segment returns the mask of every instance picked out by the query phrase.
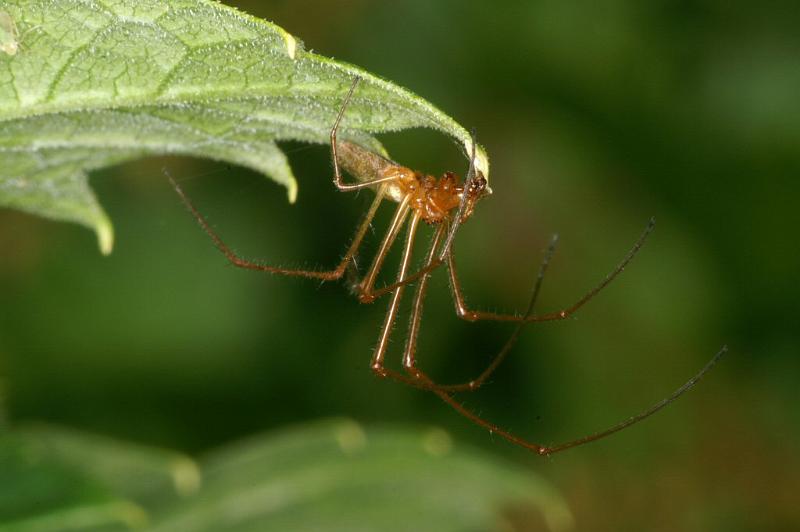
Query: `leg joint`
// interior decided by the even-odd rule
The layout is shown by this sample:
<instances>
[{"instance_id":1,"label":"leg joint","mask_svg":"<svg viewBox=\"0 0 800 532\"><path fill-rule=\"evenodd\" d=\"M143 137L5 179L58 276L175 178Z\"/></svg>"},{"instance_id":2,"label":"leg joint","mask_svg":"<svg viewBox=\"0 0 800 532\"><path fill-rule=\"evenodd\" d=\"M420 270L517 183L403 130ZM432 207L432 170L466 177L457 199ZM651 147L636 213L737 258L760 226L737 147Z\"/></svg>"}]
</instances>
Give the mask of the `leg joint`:
<instances>
[{"instance_id":1,"label":"leg joint","mask_svg":"<svg viewBox=\"0 0 800 532\"><path fill-rule=\"evenodd\" d=\"M388 377L388 372L381 362L373 362L370 367L370 368L375 375L380 378L384 378Z\"/></svg>"},{"instance_id":2,"label":"leg joint","mask_svg":"<svg viewBox=\"0 0 800 532\"><path fill-rule=\"evenodd\" d=\"M477 312L460 305L456 306L456 313L459 318L469 322L473 322L478 321L479 317Z\"/></svg>"}]
</instances>

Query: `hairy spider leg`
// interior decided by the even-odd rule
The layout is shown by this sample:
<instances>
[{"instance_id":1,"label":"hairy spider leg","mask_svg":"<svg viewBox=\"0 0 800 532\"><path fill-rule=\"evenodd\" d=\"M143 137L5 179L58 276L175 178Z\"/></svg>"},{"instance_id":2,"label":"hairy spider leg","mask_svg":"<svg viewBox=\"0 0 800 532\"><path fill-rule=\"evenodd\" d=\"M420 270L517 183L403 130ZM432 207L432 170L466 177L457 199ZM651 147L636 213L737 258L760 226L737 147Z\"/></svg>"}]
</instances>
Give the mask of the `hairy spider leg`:
<instances>
[{"instance_id":1,"label":"hairy spider leg","mask_svg":"<svg viewBox=\"0 0 800 532\"><path fill-rule=\"evenodd\" d=\"M430 273L425 273L416 287L402 361L402 365L408 376L403 375L385 368L384 361L390 335L397 317L397 312L402 294L395 292L386 317L373 358L373 368L381 377L388 377L425 390L446 392L476 390L502 361L517 340L526 322L519 322L515 331L498 354L493 357L493 362L478 378L467 383L456 385L441 385L436 383L416 367L416 348L421 322L423 305ZM548 248L536 279L526 314L530 314L538 297L545 272L555 248L556 239L555 236ZM431 240L430 248L425 260L428 267L436 259L437 249L442 238L447 232L448 226L444 223L439 225ZM398 278L404 279L411 252L407 244ZM415 232L417 222L408 230ZM409 239L413 237L409 232Z\"/></svg>"},{"instance_id":2,"label":"hairy spider leg","mask_svg":"<svg viewBox=\"0 0 800 532\"><path fill-rule=\"evenodd\" d=\"M602 439L644 420L673 402L696 385L727 351L727 346L723 346L700 371L670 395L643 411L620 422L604 430L579 438L562 443L548 446L543 446L529 441L501 428L479 416L454 399L451 394L443 391L433 390L440 398L454 409L477 425L486 429L491 433L497 434L512 443L533 451L541 455L549 455L581 445Z\"/></svg>"},{"instance_id":3,"label":"hairy spider leg","mask_svg":"<svg viewBox=\"0 0 800 532\"><path fill-rule=\"evenodd\" d=\"M570 316L596 295L616 278L625 268L638 252L653 229L655 221L651 219L641 236L619 264L597 285L570 307L564 310L537 316L533 314L534 307L539 295L544 276L555 249L558 239L556 234L547 249L535 281L526 311L522 316L471 311L467 309L458 279L452 250L448 257L448 268L450 276L450 284L457 315L468 321L503 321L517 323L517 326L499 352L495 355L490 363L479 376L468 382L457 384L437 384L436 388L441 391L449 392L472 391L482 386L495 370L499 367L518 340L525 324L547 321L563 320Z\"/></svg>"},{"instance_id":4,"label":"hairy spider leg","mask_svg":"<svg viewBox=\"0 0 800 532\"><path fill-rule=\"evenodd\" d=\"M357 292L362 302L367 295L371 293L378 274L390 249L406 220L407 215L411 209L409 205L410 199L407 195L398 205L392 220L369 269L357 286Z\"/></svg>"},{"instance_id":5,"label":"hairy spider leg","mask_svg":"<svg viewBox=\"0 0 800 532\"><path fill-rule=\"evenodd\" d=\"M340 263L333 269L324 271L278 267L265 264L243 258L231 249L213 229L205 218L194 205L182 188L166 169L162 169L184 204L210 238L214 244L225 256L231 264L240 268L292 276L328 281L340 279L348 269L353 267L354 258L386 193L387 182L395 180L397 177L380 177L353 184L344 183L338 162L336 134L347 106L360 80L356 78L345 99L330 133L331 143L331 152L334 168L334 184L340 191L354 191L378 185L375 198L359 226L351 243ZM419 272L388 287L373 291L375 279L386 254L402 225L404 216L398 219L397 215L370 270L366 275L368 282L356 283L359 299L363 302L370 302L400 286L413 282L424 272ZM436 264L429 271L440 265ZM397 214L402 211L398 209Z\"/></svg>"},{"instance_id":6,"label":"hairy spider leg","mask_svg":"<svg viewBox=\"0 0 800 532\"><path fill-rule=\"evenodd\" d=\"M497 434L511 443L522 447L542 455L549 455L604 438L646 419L671 403L696 385L727 351L727 346L723 346L701 370L671 394L643 411L603 430L576 439L553 445L547 446L532 442L500 427L473 412L457 401L447 387L437 384L415 365L416 346L424 298L428 276L424 276L418 285L413 307L410 329L403 361L404 368L411 376L405 377L394 372L384 370L378 373L382 376L393 378L434 393L460 414L479 426ZM519 335L522 328L528 321L519 323L512 336L490 366L474 382L483 382L502 360ZM547 251L536 281L532 297L527 310L527 315L531 312L539 291L543 276L555 248L555 237ZM386 336L393 323L387 320L382 333L382 344L387 342ZM434 238L434 245L427 259L432 257L436 242L441 235L440 230ZM395 308L400 301L397 295L398 302L392 301ZM404 264L408 260L404 254ZM471 391L477 387L468 387Z\"/></svg>"},{"instance_id":7,"label":"hairy spider leg","mask_svg":"<svg viewBox=\"0 0 800 532\"><path fill-rule=\"evenodd\" d=\"M447 392L453 392L474 391L481 387L495 370L500 366L519 339L524 328L532 322L520 321L516 325L512 333L500 349L492 358L488 366L475 378L467 382L458 384L446 384L432 383L432 390ZM424 296L424 290L423 283L427 283L427 278L423 278L420 283L414 305L409 334L413 331L414 344L408 341L404 357L404 367L408 373L414 374L416 366L416 338L421 320L422 306L422 300ZM545 252L532 288L531 293L524 317L531 315L539 296L544 277L553 255L558 241L558 236L554 235Z\"/></svg>"},{"instance_id":8,"label":"hairy spider leg","mask_svg":"<svg viewBox=\"0 0 800 532\"><path fill-rule=\"evenodd\" d=\"M394 292L372 361L371 367L375 373L424 390L432 391L456 411L477 425L497 434L512 443L542 455L549 455L604 438L639 422L661 410L696 385L727 351L726 345L695 375L671 394L643 411L603 430L583 437L555 445L545 446L518 436L481 417L458 402L446 386L438 385L416 366L416 348L424 300L429 274L424 274L417 287L412 307L412 315L402 364L408 375L403 375L385 367L384 361L390 335L397 317L397 313L405 286L400 286ZM524 319L519 321L516 329L494 360L479 377L467 385L466 389L474 389L483 382L500 363L518 337L524 325L531 322ZM546 251L536 279L525 317L531 314L538 296L545 273L555 249L558 237L554 237ZM405 279L410 259L419 218L415 212L409 229L397 279ZM435 232L426 262L434 260L438 243L446 230L444 224ZM593 293L595 294L614 277L613 271ZM618 269L624 268L631 256L627 256ZM642 238L632 250L633 255L641 245ZM652 228L649 224L643 238Z\"/></svg>"},{"instance_id":9,"label":"hairy spider leg","mask_svg":"<svg viewBox=\"0 0 800 532\"><path fill-rule=\"evenodd\" d=\"M405 371L413 377L417 377L414 371L416 368L416 348L421 322L422 310L428 282L430 278L430 272L422 276L416 288L414 296L404 352L402 359L402 365ZM426 264L429 265L436 259L436 254L438 245L447 228L447 224L441 223L437 229L432 238L429 251L426 258Z\"/></svg>"},{"instance_id":10,"label":"hairy spider leg","mask_svg":"<svg viewBox=\"0 0 800 532\"><path fill-rule=\"evenodd\" d=\"M448 257L451 286L456 312L459 317L467 321L477 321L538 322L563 320L569 317L592 299L622 273L627 266L639 251L655 227L655 219L651 218L643 232L634 245L619 264L597 285L583 296L574 304L562 310L543 314L524 315L487 312L473 310L467 307L456 271L454 258L451 252Z\"/></svg>"},{"instance_id":11,"label":"hairy spider leg","mask_svg":"<svg viewBox=\"0 0 800 532\"><path fill-rule=\"evenodd\" d=\"M398 286L392 294L384 322L373 355L370 366L374 373L382 377L392 377L408 384L409 380L384 366L385 355L388 347L388 343L398 312L405 286ZM409 224L405 245L403 250L397 277L399 281L405 277L410 263L415 238L421 215L415 211Z\"/></svg>"},{"instance_id":12,"label":"hairy spider leg","mask_svg":"<svg viewBox=\"0 0 800 532\"><path fill-rule=\"evenodd\" d=\"M358 183L345 183L340 169L338 153L337 133L346 109L361 79L360 77L356 77L347 94L340 109L330 133L330 139L331 153L334 169L333 183L341 191L346 192L359 190L372 187L377 184L384 183L396 180L396 176L384 176L368 179Z\"/></svg>"},{"instance_id":13,"label":"hairy spider leg","mask_svg":"<svg viewBox=\"0 0 800 532\"><path fill-rule=\"evenodd\" d=\"M454 384L444 384L432 383L431 388L439 391L450 392L470 391L478 389L502 363L518 340L525 325L532 323L567 319L613 281L625 268L638 252L653 229L655 221L651 219L641 236L619 264L597 285L574 304L562 311L539 315L532 314L540 292L543 279L557 244L557 236L554 236L546 251L534 283L526 311L521 315L512 315L473 311L467 309L459 280L457 275L453 249L447 254L451 291L458 317L469 321L503 321L517 323L517 326L503 346L480 375L469 382ZM421 285L427 281L424 276ZM419 325L411 328L416 331Z\"/></svg>"},{"instance_id":14,"label":"hairy spider leg","mask_svg":"<svg viewBox=\"0 0 800 532\"><path fill-rule=\"evenodd\" d=\"M184 204L210 238L214 244L225 256L232 265L241 268L284 275L301 277L325 281L336 280L342 277L361 244L370 224L376 213L385 195L385 186L380 186L370 207L359 226L351 243L340 263L333 269L325 271L286 268L268 265L243 258L234 252L211 227L209 223L194 205L182 188L172 177L165 168L164 173L170 181Z\"/></svg>"}]
</instances>

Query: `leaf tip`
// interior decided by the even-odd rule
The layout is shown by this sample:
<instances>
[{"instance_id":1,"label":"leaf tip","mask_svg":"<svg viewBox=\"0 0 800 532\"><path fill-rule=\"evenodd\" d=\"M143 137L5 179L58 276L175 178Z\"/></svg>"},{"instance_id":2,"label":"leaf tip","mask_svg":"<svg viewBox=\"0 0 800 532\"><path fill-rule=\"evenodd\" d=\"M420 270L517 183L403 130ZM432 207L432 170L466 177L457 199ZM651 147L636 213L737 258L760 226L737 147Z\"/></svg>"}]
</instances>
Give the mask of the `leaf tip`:
<instances>
[{"instance_id":1,"label":"leaf tip","mask_svg":"<svg viewBox=\"0 0 800 532\"><path fill-rule=\"evenodd\" d=\"M113 227L110 222L105 216L96 223L95 228L96 236L97 234L98 243L101 253L106 256L110 255L113 249L114 237Z\"/></svg>"},{"instance_id":2,"label":"leaf tip","mask_svg":"<svg viewBox=\"0 0 800 532\"><path fill-rule=\"evenodd\" d=\"M475 154L474 159L475 169L483 174L483 175L488 181L489 175L489 165L488 156L484 148L478 144L475 148ZM469 139L464 140L464 146L467 154L470 155L473 151L473 141L470 137Z\"/></svg>"},{"instance_id":3,"label":"leaf tip","mask_svg":"<svg viewBox=\"0 0 800 532\"><path fill-rule=\"evenodd\" d=\"M298 188L297 184L295 180L291 180L287 186L287 190L288 200L290 204L294 204L297 200Z\"/></svg>"}]
</instances>

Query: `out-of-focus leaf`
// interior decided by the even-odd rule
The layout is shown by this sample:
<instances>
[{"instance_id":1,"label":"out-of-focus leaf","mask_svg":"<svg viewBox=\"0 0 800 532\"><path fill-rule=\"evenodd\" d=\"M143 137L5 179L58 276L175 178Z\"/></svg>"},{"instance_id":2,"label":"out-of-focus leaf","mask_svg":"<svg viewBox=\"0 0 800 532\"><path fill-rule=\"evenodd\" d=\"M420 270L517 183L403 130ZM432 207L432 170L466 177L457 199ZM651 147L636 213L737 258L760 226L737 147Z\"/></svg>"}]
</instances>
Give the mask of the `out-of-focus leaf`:
<instances>
[{"instance_id":1,"label":"out-of-focus leaf","mask_svg":"<svg viewBox=\"0 0 800 532\"><path fill-rule=\"evenodd\" d=\"M110 439L50 426L37 426L0 433L0 532L15 531L117 530L143 526L147 521L146 505L161 503L196 490L199 482L199 472L192 461L176 453L120 442Z\"/></svg>"},{"instance_id":2,"label":"out-of-focus leaf","mask_svg":"<svg viewBox=\"0 0 800 532\"><path fill-rule=\"evenodd\" d=\"M198 495L182 501L161 518L155 517L154 530L176 532L289 530L294 531L452 531L501 529L508 510L522 507L538 511L551 530L565 530L571 526L571 516L563 501L547 483L531 472L477 451L455 447L447 434L440 430L365 429L353 422L336 420L257 437L209 456L203 463L204 483Z\"/></svg>"},{"instance_id":3,"label":"out-of-focus leaf","mask_svg":"<svg viewBox=\"0 0 800 532\"><path fill-rule=\"evenodd\" d=\"M99 502L94 504L73 505L60 508L54 508L34 517L19 520L5 524L0 523L0 532L117 532L142 528L146 524L147 516L141 508L131 503L123 501L113 501L106 503Z\"/></svg>"},{"instance_id":4,"label":"out-of-focus leaf","mask_svg":"<svg viewBox=\"0 0 800 532\"><path fill-rule=\"evenodd\" d=\"M14 431L16 435L37 452L64 465L78 470L87 477L108 488L117 495L143 502L158 494L171 493L184 496L194 493L200 485L200 472L196 463L188 457L179 453L120 441L110 438L69 429L44 425L34 425Z\"/></svg>"},{"instance_id":5,"label":"out-of-focus leaf","mask_svg":"<svg viewBox=\"0 0 800 532\"><path fill-rule=\"evenodd\" d=\"M298 190L286 157L275 144L276 139L327 143L329 131L346 92L357 75L363 80L350 105L341 135L380 151L380 145L368 134L413 127L431 127L454 137L465 147L472 143L466 130L429 103L406 90L352 66L304 51L300 42L279 27L210 0L116 0L108 3L85 0L9 0L0 5L15 28L20 42L17 54L0 53L0 205L94 227L104 252L111 251L113 236L111 225L87 183L87 171L151 154L181 154L213 158L247 166L263 173L286 187L292 202ZM488 162L483 150L478 147L477 166L488 176Z\"/></svg>"}]
</instances>

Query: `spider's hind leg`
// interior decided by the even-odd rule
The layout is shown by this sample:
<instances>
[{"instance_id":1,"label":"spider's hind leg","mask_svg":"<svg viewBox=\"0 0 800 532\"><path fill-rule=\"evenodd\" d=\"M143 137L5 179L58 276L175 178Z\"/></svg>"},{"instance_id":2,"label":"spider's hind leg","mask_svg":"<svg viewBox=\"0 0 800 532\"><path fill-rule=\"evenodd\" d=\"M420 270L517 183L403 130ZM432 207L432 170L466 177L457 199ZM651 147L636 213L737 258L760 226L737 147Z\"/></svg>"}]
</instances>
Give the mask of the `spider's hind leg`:
<instances>
[{"instance_id":1,"label":"spider's hind leg","mask_svg":"<svg viewBox=\"0 0 800 532\"><path fill-rule=\"evenodd\" d=\"M379 187L374 200L359 226L348 249L339 264L334 269L321 271L289 268L268 265L241 257L226 244L196 207L182 188L169 173L165 168L164 172L186 207L209 237L217 248L221 251L232 265L240 268L284 275L327 281L336 280L342 277L351 261L355 255L384 197L386 187Z\"/></svg>"}]
</instances>

